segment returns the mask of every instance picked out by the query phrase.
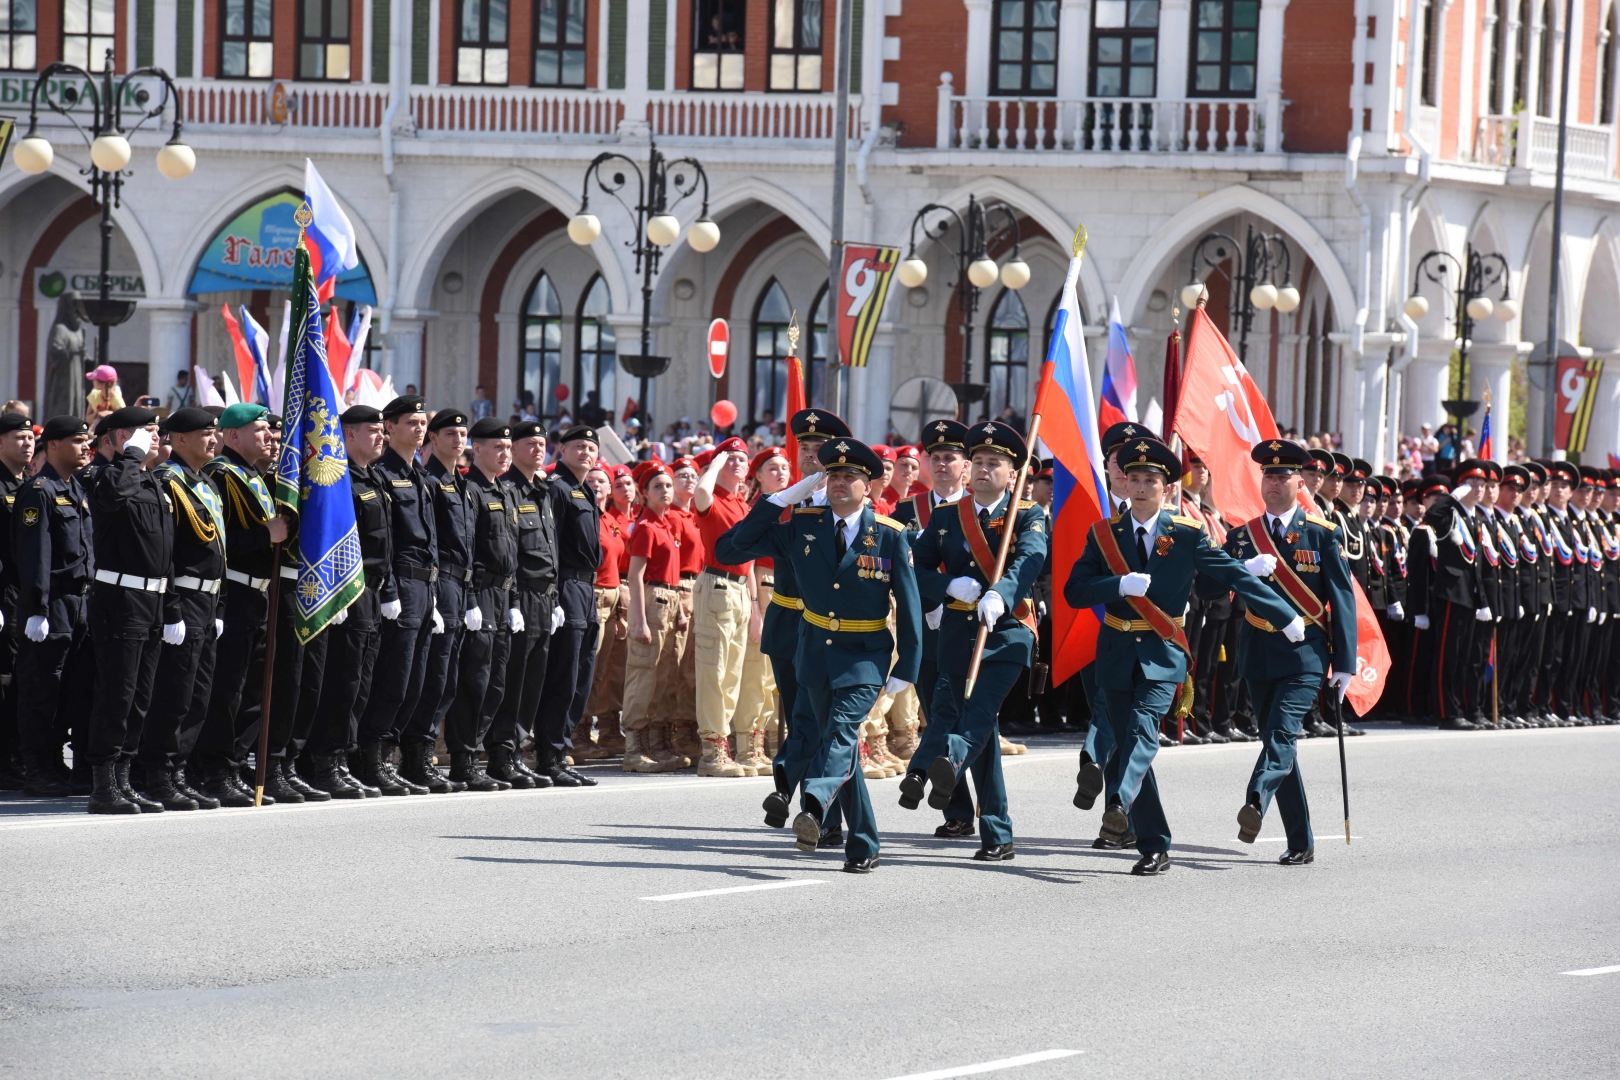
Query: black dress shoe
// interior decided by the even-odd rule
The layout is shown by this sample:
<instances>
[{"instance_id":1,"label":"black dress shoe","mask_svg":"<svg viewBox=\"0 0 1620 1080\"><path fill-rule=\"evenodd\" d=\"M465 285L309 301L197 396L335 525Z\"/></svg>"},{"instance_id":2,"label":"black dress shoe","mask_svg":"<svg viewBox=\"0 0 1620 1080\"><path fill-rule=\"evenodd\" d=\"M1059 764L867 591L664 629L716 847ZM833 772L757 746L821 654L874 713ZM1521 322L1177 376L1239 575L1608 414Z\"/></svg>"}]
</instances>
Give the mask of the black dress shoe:
<instances>
[{"instance_id":1,"label":"black dress shoe","mask_svg":"<svg viewBox=\"0 0 1620 1080\"><path fill-rule=\"evenodd\" d=\"M1256 741L1257 737L1240 728L1232 727L1220 733L1230 742L1245 742Z\"/></svg>"},{"instance_id":2,"label":"black dress shoe","mask_svg":"<svg viewBox=\"0 0 1620 1080\"><path fill-rule=\"evenodd\" d=\"M1251 802L1246 802L1237 815L1238 822L1240 827L1238 837L1240 842L1251 844L1255 842L1262 825L1263 816L1260 807Z\"/></svg>"},{"instance_id":3,"label":"black dress shoe","mask_svg":"<svg viewBox=\"0 0 1620 1080\"><path fill-rule=\"evenodd\" d=\"M1134 848L1138 839L1134 834L1128 833L1125 836L1116 840L1100 835L1093 841L1091 847L1097 850L1118 850L1128 848Z\"/></svg>"},{"instance_id":4,"label":"black dress shoe","mask_svg":"<svg viewBox=\"0 0 1620 1080\"><path fill-rule=\"evenodd\" d=\"M774 790L765 797L762 806L765 812L765 824L771 828L783 828L786 824L790 808L788 795Z\"/></svg>"},{"instance_id":5,"label":"black dress shoe","mask_svg":"<svg viewBox=\"0 0 1620 1080\"><path fill-rule=\"evenodd\" d=\"M1005 734L1016 736L1027 736L1040 733L1041 729L1036 725L1020 721L1008 721L999 724L1001 731Z\"/></svg>"},{"instance_id":6,"label":"black dress shoe","mask_svg":"<svg viewBox=\"0 0 1620 1080\"><path fill-rule=\"evenodd\" d=\"M837 849L844 847L844 834L840 825L822 831L817 843L817 850Z\"/></svg>"},{"instance_id":7,"label":"black dress shoe","mask_svg":"<svg viewBox=\"0 0 1620 1080\"><path fill-rule=\"evenodd\" d=\"M1110 839L1121 838L1129 831L1129 820L1119 801L1111 801L1103 816L1099 834Z\"/></svg>"},{"instance_id":8,"label":"black dress shoe","mask_svg":"<svg viewBox=\"0 0 1620 1080\"><path fill-rule=\"evenodd\" d=\"M1166 873L1170 867L1171 863L1167 853L1158 852L1145 855L1132 866L1131 874L1137 876L1156 876Z\"/></svg>"},{"instance_id":9,"label":"black dress shoe","mask_svg":"<svg viewBox=\"0 0 1620 1080\"><path fill-rule=\"evenodd\" d=\"M899 784L900 792L899 805L907 809L914 810L918 808L923 797L926 783L926 774L921 771L907 771Z\"/></svg>"},{"instance_id":10,"label":"black dress shoe","mask_svg":"<svg viewBox=\"0 0 1620 1080\"><path fill-rule=\"evenodd\" d=\"M1009 842L1004 844L999 844L977 850L972 856L975 861L1010 861L1015 857L1013 843Z\"/></svg>"},{"instance_id":11,"label":"black dress shoe","mask_svg":"<svg viewBox=\"0 0 1620 1080\"><path fill-rule=\"evenodd\" d=\"M1077 791L1073 801L1074 805L1081 810L1091 809L1096 799L1103 791L1105 787L1104 775L1100 765L1093 761L1087 760L1082 762L1077 777Z\"/></svg>"},{"instance_id":12,"label":"black dress shoe","mask_svg":"<svg viewBox=\"0 0 1620 1080\"><path fill-rule=\"evenodd\" d=\"M975 822L950 820L937 827L934 834L936 838L947 839L973 838L977 832Z\"/></svg>"},{"instance_id":13,"label":"black dress shoe","mask_svg":"<svg viewBox=\"0 0 1620 1080\"><path fill-rule=\"evenodd\" d=\"M1204 736L1190 730L1182 732L1182 745L1203 745L1211 741Z\"/></svg>"},{"instance_id":14,"label":"black dress shoe","mask_svg":"<svg viewBox=\"0 0 1620 1080\"><path fill-rule=\"evenodd\" d=\"M564 766L562 770L576 781L576 786L588 787L597 786L598 782L595 778L581 772L572 766Z\"/></svg>"},{"instance_id":15,"label":"black dress shoe","mask_svg":"<svg viewBox=\"0 0 1620 1080\"><path fill-rule=\"evenodd\" d=\"M1301 852L1287 851L1278 860L1280 865L1291 866L1304 865L1314 863L1314 847Z\"/></svg>"},{"instance_id":16,"label":"black dress shoe","mask_svg":"<svg viewBox=\"0 0 1620 1080\"><path fill-rule=\"evenodd\" d=\"M949 806L956 784L956 769L948 757L936 757L929 765L927 774L931 785L928 797L928 804L935 809L944 810Z\"/></svg>"},{"instance_id":17,"label":"black dress shoe","mask_svg":"<svg viewBox=\"0 0 1620 1080\"><path fill-rule=\"evenodd\" d=\"M1204 738L1206 743L1217 744L1224 744L1232 740L1225 734L1221 732L1213 730L1205 734Z\"/></svg>"},{"instance_id":18,"label":"black dress shoe","mask_svg":"<svg viewBox=\"0 0 1620 1080\"><path fill-rule=\"evenodd\" d=\"M1366 734L1365 729L1359 729L1347 723L1344 726L1344 733L1346 737L1358 736L1362 736Z\"/></svg>"},{"instance_id":19,"label":"black dress shoe","mask_svg":"<svg viewBox=\"0 0 1620 1080\"><path fill-rule=\"evenodd\" d=\"M866 874L872 872L879 864L879 856L873 856L866 859L856 859L846 860L842 868L842 872L856 874Z\"/></svg>"},{"instance_id":20,"label":"black dress shoe","mask_svg":"<svg viewBox=\"0 0 1620 1080\"><path fill-rule=\"evenodd\" d=\"M1178 744L1171 738L1161 730L1158 734L1158 740L1160 748L1167 748Z\"/></svg>"},{"instance_id":21,"label":"black dress shoe","mask_svg":"<svg viewBox=\"0 0 1620 1080\"><path fill-rule=\"evenodd\" d=\"M1332 726L1322 721L1318 720L1312 722L1309 726L1311 732L1314 737L1324 737L1331 738L1337 736L1337 730Z\"/></svg>"},{"instance_id":22,"label":"black dress shoe","mask_svg":"<svg viewBox=\"0 0 1620 1080\"><path fill-rule=\"evenodd\" d=\"M1448 731L1455 731L1472 730L1472 724L1464 718L1456 718L1442 719L1437 725L1439 730Z\"/></svg>"},{"instance_id":23,"label":"black dress shoe","mask_svg":"<svg viewBox=\"0 0 1620 1080\"><path fill-rule=\"evenodd\" d=\"M541 770L541 775L548 777L552 782L553 786L561 788L574 788L584 786L583 778L572 770L560 764L552 764Z\"/></svg>"},{"instance_id":24,"label":"black dress shoe","mask_svg":"<svg viewBox=\"0 0 1620 1080\"><path fill-rule=\"evenodd\" d=\"M793 821L793 830L795 837L795 845L798 850L812 853L817 850L822 834L820 822L816 816L806 812L800 812Z\"/></svg>"}]
</instances>

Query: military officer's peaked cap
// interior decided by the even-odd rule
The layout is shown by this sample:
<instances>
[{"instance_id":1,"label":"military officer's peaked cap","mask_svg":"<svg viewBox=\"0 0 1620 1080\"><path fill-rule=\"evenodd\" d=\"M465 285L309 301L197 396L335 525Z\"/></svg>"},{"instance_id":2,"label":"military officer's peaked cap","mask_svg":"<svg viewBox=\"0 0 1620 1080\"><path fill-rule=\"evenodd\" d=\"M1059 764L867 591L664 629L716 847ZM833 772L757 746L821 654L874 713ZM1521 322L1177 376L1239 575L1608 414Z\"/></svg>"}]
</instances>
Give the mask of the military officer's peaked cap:
<instances>
[{"instance_id":1,"label":"military officer's peaked cap","mask_svg":"<svg viewBox=\"0 0 1620 1080\"><path fill-rule=\"evenodd\" d=\"M164 420L160 429L165 433L188 433L216 427L216 419L204 409L196 407L188 407L177 410Z\"/></svg>"},{"instance_id":2,"label":"military officer's peaked cap","mask_svg":"<svg viewBox=\"0 0 1620 1080\"><path fill-rule=\"evenodd\" d=\"M506 439L512 437L512 425L495 417L491 416L482 418L473 424L469 434L471 439Z\"/></svg>"},{"instance_id":3,"label":"military officer's peaked cap","mask_svg":"<svg viewBox=\"0 0 1620 1080\"><path fill-rule=\"evenodd\" d=\"M0 434L31 427L29 418L19 413L0 413Z\"/></svg>"},{"instance_id":4,"label":"military officer's peaked cap","mask_svg":"<svg viewBox=\"0 0 1620 1080\"><path fill-rule=\"evenodd\" d=\"M868 479L881 476L883 472L882 461L868 446L852 438L842 437L828 440L819 450L818 458L826 471L845 470L861 473Z\"/></svg>"},{"instance_id":5,"label":"military officer's peaked cap","mask_svg":"<svg viewBox=\"0 0 1620 1080\"><path fill-rule=\"evenodd\" d=\"M74 437L90 433L88 425L81 417L64 415L50 418L43 427L42 439L47 442Z\"/></svg>"},{"instance_id":6,"label":"military officer's peaked cap","mask_svg":"<svg viewBox=\"0 0 1620 1080\"><path fill-rule=\"evenodd\" d=\"M966 449L968 430L967 426L953 419L941 419L931 421L923 428L921 444L923 449L928 452L942 448Z\"/></svg>"},{"instance_id":7,"label":"military officer's peaked cap","mask_svg":"<svg viewBox=\"0 0 1620 1080\"><path fill-rule=\"evenodd\" d=\"M139 406L127 406L109 414L104 419L107 425L106 430L133 429L147 426L157 421L157 413L153 410Z\"/></svg>"},{"instance_id":8,"label":"military officer's peaked cap","mask_svg":"<svg viewBox=\"0 0 1620 1080\"><path fill-rule=\"evenodd\" d=\"M1606 487L1606 479L1601 470L1591 466L1581 465L1579 469L1582 486Z\"/></svg>"},{"instance_id":9,"label":"military officer's peaked cap","mask_svg":"<svg viewBox=\"0 0 1620 1080\"><path fill-rule=\"evenodd\" d=\"M546 433L542 424L538 421L522 421L510 426L510 436L514 440L539 436L544 437Z\"/></svg>"},{"instance_id":10,"label":"military officer's peaked cap","mask_svg":"<svg viewBox=\"0 0 1620 1080\"><path fill-rule=\"evenodd\" d=\"M429 420L428 428L429 432L436 432L448 427L468 427L470 422L466 414L460 410L452 408L438 410Z\"/></svg>"},{"instance_id":11,"label":"military officer's peaked cap","mask_svg":"<svg viewBox=\"0 0 1620 1080\"><path fill-rule=\"evenodd\" d=\"M1310 463L1302 467L1302 471L1313 471L1325 474L1331 474L1334 470L1335 464L1332 452L1319 449L1309 449L1308 453L1311 459Z\"/></svg>"},{"instance_id":12,"label":"military officer's peaked cap","mask_svg":"<svg viewBox=\"0 0 1620 1080\"><path fill-rule=\"evenodd\" d=\"M425 412L425 400L418 396L398 396L387 404L382 411L383 419L391 421L413 413Z\"/></svg>"},{"instance_id":13,"label":"military officer's peaked cap","mask_svg":"<svg viewBox=\"0 0 1620 1080\"><path fill-rule=\"evenodd\" d=\"M1530 472L1525 466L1517 464L1510 464L1503 469L1502 482L1514 484L1521 488L1527 487L1530 481Z\"/></svg>"},{"instance_id":14,"label":"military officer's peaked cap","mask_svg":"<svg viewBox=\"0 0 1620 1080\"><path fill-rule=\"evenodd\" d=\"M563 444L581 440L599 444L598 433L596 427L580 424L571 427L562 433L558 443ZM543 433L538 430L539 425L535 424L537 429L533 434ZM523 437L515 434L514 438Z\"/></svg>"},{"instance_id":15,"label":"military officer's peaked cap","mask_svg":"<svg viewBox=\"0 0 1620 1080\"><path fill-rule=\"evenodd\" d=\"M1549 480L1562 479L1574 486L1578 486L1580 482L1580 473L1578 467L1569 461L1555 461L1547 464L1546 468Z\"/></svg>"},{"instance_id":16,"label":"military officer's peaked cap","mask_svg":"<svg viewBox=\"0 0 1620 1080\"><path fill-rule=\"evenodd\" d=\"M262 405L238 402L225 408L218 418L218 426L223 429L232 429L244 427L258 420L267 418L268 410Z\"/></svg>"},{"instance_id":17,"label":"military officer's peaked cap","mask_svg":"<svg viewBox=\"0 0 1620 1080\"><path fill-rule=\"evenodd\" d=\"M1124 421L1112 425L1102 433L1100 445L1105 458L1114 449L1127 440L1143 437L1157 439L1150 429L1143 425L1132 421Z\"/></svg>"},{"instance_id":18,"label":"military officer's peaked cap","mask_svg":"<svg viewBox=\"0 0 1620 1080\"><path fill-rule=\"evenodd\" d=\"M1118 448L1118 463L1121 469L1128 472L1134 469L1149 468L1162 472L1167 479L1179 477L1181 472L1180 457L1166 445L1155 437L1146 434L1121 444Z\"/></svg>"},{"instance_id":19,"label":"military officer's peaked cap","mask_svg":"<svg viewBox=\"0 0 1620 1080\"><path fill-rule=\"evenodd\" d=\"M1482 480L1489 477L1490 471L1485 460L1473 458L1464 461L1456 467L1453 479L1455 483L1460 484L1467 483L1474 480Z\"/></svg>"},{"instance_id":20,"label":"military officer's peaked cap","mask_svg":"<svg viewBox=\"0 0 1620 1080\"><path fill-rule=\"evenodd\" d=\"M1416 498L1420 484L1420 480L1415 477L1399 482L1399 491L1403 499L1408 498Z\"/></svg>"},{"instance_id":21,"label":"military officer's peaked cap","mask_svg":"<svg viewBox=\"0 0 1620 1080\"><path fill-rule=\"evenodd\" d=\"M1532 460L1523 463L1523 468L1528 475L1531 483L1544 484L1548 479L1549 475L1545 464L1539 461Z\"/></svg>"},{"instance_id":22,"label":"military officer's peaked cap","mask_svg":"<svg viewBox=\"0 0 1620 1080\"><path fill-rule=\"evenodd\" d=\"M1341 477L1349 478L1354 468L1354 461L1349 455L1339 452L1330 452L1334 466L1333 473Z\"/></svg>"},{"instance_id":23,"label":"military officer's peaked cap","mask_svg":"<svg viewBox=\"0 0 1620 1080\"><path fill-rule=\"evenodd\" d=\"M1351 459L1351 463L1346 475L1346 482L1365 482L1375 474L1372 465L1363 459Z\"/></svg>"},{"instance_id":24,"label":"military officer's peaked cap","mask_svg":"<svg viewBox=\"0 0 1620 1080\"><path fill-rule=\"evenodd\" d=\"M1295 441L1278 438L1257 443L1251 450L1251 459L1260 465L1263 473L1290 474L1307 469L1314 461L1310 451Z\"/></svg>"},{"instance_id":25,"label":"military officer's peaked cap","mask_svg":"<svg viewBox=\"0 0 1620 1080\"><path fill-rule=\"evenodd\" d=\"M1421 480L1418 492L1420 498L1425 498L1431 495L1449 493L1451 489L1451 483L1443 473L1435 473Z\"/></svg>"},{"instance_id":26,"label":"military officer's peaked cap","mask_svg":"<svg viewBox=\"0 0 1620 1080\"><path fill-rule=\"evenodd\" d=\"M383 422L382 413L375 407L357 404L350 407L341 414L340 420L343 425L357 425Z\"/></svg>"},{"instance_id":27,"label":"military officer's peaked cap","mask_svg":"<svg viewBox=\"0 0 1620 1080\"><path fill-rule=\"evenodd\" d=\"M813 408L799 411L789 419L789 429L796 438L851 438L851 432L847 424L835 414L826 410Z\"/></svg>"},{"instance_id":28,"label":"military officer's peaked cap","mask_svg":"<svg viewBox=\"0 0 1620 1080\"><path fill-rule=\"evenodd\" d=\"M991 450L1010 458L1015 468L1021 466L1027 458L1028 450L1025 441L1014 428L1007 424L994 421L978 423L968 430L967 449L970 454L982 450Z\"/></svg>"}]
</instances>

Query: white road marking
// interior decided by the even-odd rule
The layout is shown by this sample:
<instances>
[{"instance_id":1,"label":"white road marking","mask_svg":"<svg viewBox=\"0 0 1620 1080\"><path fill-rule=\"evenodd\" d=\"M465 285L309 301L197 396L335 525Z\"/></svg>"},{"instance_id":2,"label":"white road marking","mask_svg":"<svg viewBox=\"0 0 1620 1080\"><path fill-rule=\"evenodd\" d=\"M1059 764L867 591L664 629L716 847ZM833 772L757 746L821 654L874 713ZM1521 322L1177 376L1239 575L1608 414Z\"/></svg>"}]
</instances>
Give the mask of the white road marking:
<instances>
[{"instance_id":1,"label":"white road marking","mask_svg":"<svg viewBox=\"0 0 1620 1080\"><path fill-rule=\"evenodd\" d=\"M826 879L796 879L794 880L780 880L759 884L644 897L639 898L645 901L664 902L722 895L817 885L825 883Z\"/></svg>"},{"instance_id":2,"label":"white road marking","mask_svg":"<svg viewBox=\"0 0 1620 1080\"><path fill-rule=\"evenodd\" d=\"M1609 966L1560 972L1561 975L1578 976L1592 976L1605 974L1620 973L1620 965Z\"/></svg>"},{"instance_id":3,"label":"white road marking","mask_svg":"<svg viewBox=\"0 0 1620 1080\"><path fill-rule=\"evenodd\" d=\"M986 1073L1078 1055L1084 1051L1065 1049L1050 1049L1044 1051L977 1064L937 1070L891 1078L891 1080L948 1080L952 1078Z\"/></svg>"}]
</instances>

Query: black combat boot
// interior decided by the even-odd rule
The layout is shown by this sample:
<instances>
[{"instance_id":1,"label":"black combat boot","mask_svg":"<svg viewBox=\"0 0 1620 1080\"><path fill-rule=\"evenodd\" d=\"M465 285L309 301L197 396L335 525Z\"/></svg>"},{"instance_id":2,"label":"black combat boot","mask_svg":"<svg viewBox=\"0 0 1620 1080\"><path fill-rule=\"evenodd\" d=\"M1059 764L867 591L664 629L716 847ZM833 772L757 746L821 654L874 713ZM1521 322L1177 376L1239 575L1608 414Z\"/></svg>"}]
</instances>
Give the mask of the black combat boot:
<instances>
[{"instance_id":1,"label":"black combat boot","mask_svg":"<svg viewBox=\"0 0 1620 1080\"><path fill-rule=\"evenodd\" d=\"M45 798L61 798L69 796L72 790L69 783L60 773L60 759L53 763L47 754L30 754L25 758L23 791L26 796Z\"/></svg>"},{"instance_id":2,"label":"black combat boot","mask_svg":"<svg viewBox=\"0 0 1620 1080\"><path fill-rule=\"evenodd\" d=\"M187 781L185 766L174 768L172 777L175 788L197 803L200 809L205 810L218 809L221 805L220 801L193 788Z\"/></svg>"},{"instance_id":3,"label":"black combat boot","mask_svg":"<svg viewBox=\"0 0 1620 1080\"><path fill-rule=\"evenodd\" d=\"M289 783L285 775L283 758L269 758L265 781L265 795L273 798L278 802L293 804L303 803L306 799L294 786Z\"/></svg>"},{"instance_id":4,"label":"black combat boot","mask_svg":"<svg viewBox=\"0 0 1620 1080\"><path fill-rule=\"evenodd\" d=\"M338 751L333 754L335 768L343 779L359 790L362 796L366 799L380 797L381 793L378 788L367 783L352 772L348 764L348 751ZM356 750L357 762L360 752Z\"/></svg>"},{"instance_id":5,"label":"black combat boot","mask_svg":"<svg viewBox=\"0 0 1620 1080\"><path fill-rule=\"evenodd\" d=\"M362 747L362 771L360 775L363 782L378 789L382 796L408 796L411 792L394 771L391 760L392 748L382 743L371 743Z\"/></svg>"},{"instance_id":6,"label":"black combat boot","mask_svg":"<svg viewBox=\"0 0 1620 1080\"><path fill-rule=\"evenodd\" d=\"M283 775L287 784L303 796L304 800L310 802L320 802L329 801L332 796L327 792L311 785L297 772L297 762L294 757L290 756L283 761Z\"/></svg>"},{"instance_id":7,"label":"black combat boot","mask_svg":"<svg viewBox=\"0 0 1620 1080\"><path fill-rule=\"evenodd\" d=\"M124 797L117 780L116 767L113 763L92 766L92 789L87 808L90 814L138 814L142 812L140 807Z\"/></svg>"},{"instance_id":8,"label":"black combat boot","mask_svg":"<svg viewBox=\"0 0 1620 1080\"><path fill-rule=\"evenodd\" d=\"M451 791L450 785L427 763L433 745L416 739L402 745L402 763L399 772L400 777L412 785L424 789L425 793L447 793Z\"/></svg>"},{"instance_id":9,"label":"black combat boot","mask_svg":"<svg viewBox=\"0 0 1620 1080\"><path fill-rule=\"evenodd\" d=\"M513 788L522 789L531 789L535 786L533 780L514 765L512 750L497 746L488 751L489 762L486 771L491 778L504 782Z\"/></svg>"},{"instance_id":10,"label":"black combat boot","mask_svg":"<svg viewBox=\"0 0 1620 1080\"><path fill-rule=\"evenodd\" d=\"M310 775L304 780L308 785L334 799L343 800L359 800L365 797L360 788L349 783L338 770L336 763L336 755L330 754L311 754Z\"/></svg>"},{"instance_id":11,"label":"black combat boot","mask_svg":"<svg viewBox=\"0 0 1620 1080\"><path fill-rule=\"evenodd\" d=\"M200 808L199 804L175 786L170 771L166 769L160 770L148 770L143 790L145 797L161 804L163 811L192 811Z\"/></svg>"},{"instance_id":12,"label":"black combat boot","mask_svg":"<svg viewBox=\"0 0 1620 1080\"><path fill-rule=\"evenodd\" d=\"M132 789L130 779L131 762L126 759L120 759L115 766L115 776L119 791L124 799L134 804L144 813L152 813L163 812L164 808L162 803L154 799L147 798Z\"/></svg>"},{"instance_id":13,"label":"black combat boot","mask_svg":"<svg viewBox=\"0 0 1620 1080\"><path fill-rule=\"evenodd\" d=\"M407 795L424 795L429 793L427 788L408 779L400 773L394 759L395 747L387 743L380 744L378 770L379 776L386 774L391 781L405 789Z\"/></svg>"},{"instance_id":14,"label":"black combat boot","mask_svg":"<svg viewBox=\"0 0 1620 1080\"><path fill-rule=\"evenodd\" d=\"M469 753L452 752L451 780L467 784L468 791L490 792L504 790L510 785L503 786L502 782L486 774L477 764L476 755Z\"/></svg>"}]
</instances>

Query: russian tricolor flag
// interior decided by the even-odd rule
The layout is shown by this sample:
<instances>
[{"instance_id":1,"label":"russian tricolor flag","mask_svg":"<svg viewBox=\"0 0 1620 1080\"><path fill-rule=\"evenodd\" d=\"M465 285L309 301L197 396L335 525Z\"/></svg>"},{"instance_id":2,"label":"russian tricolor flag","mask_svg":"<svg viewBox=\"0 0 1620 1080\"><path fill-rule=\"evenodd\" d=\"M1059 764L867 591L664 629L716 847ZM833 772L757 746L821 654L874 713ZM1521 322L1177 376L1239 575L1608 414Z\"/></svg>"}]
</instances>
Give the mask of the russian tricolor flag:
<instances>
[{"instance_id":1,"label":"russian tricolor flag","mask_svg":"<svg viewBox=\"0 0 1620 1080\"><path fill-rule=\"evenodd\" d=\"M1081 258L1071 259L1033 413L1041 416L1040 439L1053 454L1054 496L1050 541L1053 576L1053 630L1052 681L1060 684L1093 660L1101 616L1100 609L1075 610L1063 602L1064 585L1085 548L1091 524L1106 516L1105 482L1097 416L1083 336L1083 322L1076 298ZM1134 374L1130 392L1134 409Z\"/></svg>"},{"instance_id":2,"label":"russian tricolor flag","mask_svg":"<svg viewBox=\"0 0 1620 1080\"><path fill-rule=\"evenodd\" d=\"M332 297L338 275L359 265L356 235L352 224L311 160L306 158L305 198L313 219L304 232L319 300L323 303Z\"/></svg>"},{"instance_id":3,"label":"russian tricolor flag","mask_svg":"<svg viewBox=\"0 0 1620 1080\"><path fill-rule=\"evenodd\" d=\"M1484 460L1494 460L1494 454L1490 406L1487 404L1480 432L1477 456Z\"/></svg>"},{"instance_id":4,"label":"russian tricolor flag","mask_svg":"<svg viewBox=\"0 0 1620 1080\"><path fill-rule=\"evenodd\" d=\"M1138 422L1136 374L1116 296L1112 302L1108 332L1108 348L1103 372L1099 427L1105 430L1117 423Z\"/></svg>"}]
</instances>

